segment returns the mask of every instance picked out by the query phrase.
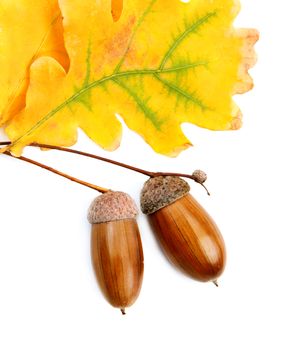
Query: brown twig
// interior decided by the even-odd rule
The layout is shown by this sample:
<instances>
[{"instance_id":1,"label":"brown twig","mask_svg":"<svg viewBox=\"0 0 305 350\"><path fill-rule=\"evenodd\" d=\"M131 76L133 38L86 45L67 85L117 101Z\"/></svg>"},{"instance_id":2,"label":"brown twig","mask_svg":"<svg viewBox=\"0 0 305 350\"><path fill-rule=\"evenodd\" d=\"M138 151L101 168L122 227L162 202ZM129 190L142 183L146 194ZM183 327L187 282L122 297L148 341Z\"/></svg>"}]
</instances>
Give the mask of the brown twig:
<instances>
[{"instance_id":1,"label":"brown twig","mask_svg":"<svg viewBox=\"0 0 305 350\"><path fill-rule=\"evenodd\" d=\"M174 176L187 178L199 183L193 175L185 174L181 173L165 172L152 172L123 163L93 154L85 152L64 147L50 145L46 144L38 143L33 143L29 145L29 146L42 148L56 150L71 153L106 162L140 173L149 177L166 176ZM0 142L0 146L8 146L12 143L8 141L6 142ZM206 189L208 196L210 194L206 187L201 183L200 184Z\"/></svg>"},{"instance_id":2,"label":"brown twig","mask_svg":"<svg viewBox=\"0 0 305 350\"><path fill-rule=\"evenodd\" d=\"M5 156L6 155L14 158L34 165L42 168L58 175L77 183L87 187L95 190L101 193L105 193L109 191L109 190L92 184L81 180L64 173L55 169L44 164L23 156L18 157L14 157L13 155L8 152L4 152Z\"/></svg>"}]
</instances>

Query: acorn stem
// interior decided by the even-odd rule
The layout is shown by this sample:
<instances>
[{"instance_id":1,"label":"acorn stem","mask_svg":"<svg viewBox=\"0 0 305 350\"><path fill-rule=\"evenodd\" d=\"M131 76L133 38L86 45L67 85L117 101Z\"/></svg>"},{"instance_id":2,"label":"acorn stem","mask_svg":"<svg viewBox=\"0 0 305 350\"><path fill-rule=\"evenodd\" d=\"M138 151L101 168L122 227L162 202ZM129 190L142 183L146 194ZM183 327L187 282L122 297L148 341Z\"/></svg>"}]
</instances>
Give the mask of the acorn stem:
<instances>
[{"instance_id":1,"label":"acorn stem","mask_svg":"<svg viewBox=\"0 0 305 350\"><path fill-rule=\"evenodd\" d=\"M17 157L15 157L10 153L6 151L6 152L3 153L6 155L20 160L34 165L42 168L58 175L77 183L87 187L95 190L101 193L105 193L109 191L109 190L78 179L55 169L44 164L23 156Z\"/></svg>"},{"instance_id":2,"label":"acorn stem","mask_svg":"<svg viewBox=\"0 0 305 350\"><path fill-rule=\"evenodd\" d=\"M63 147L39 143L33 143L29 145L29 146L42 148L56 150L79 155L109 163L118 166L125 168L129 170L134 171L149 177L167 176L171 176L182 177L187 178L199 183L193 175L181 173L167 172L153 172L143 169L136 167L130 165L93 154L90 153ZM11 142L6 141L4 142L0 142L0 146L10 146ZM200 183L206 190L209 196L210 194L204 185Z\"/></svg>"},{"instance_id":3,"label":"acorn stem","mask_svg":"<svg viewBox=\"0 0 305 350\"><path fill-rule=\"evenodd\" d=\"M208 196L210 196L211 195L209 191L205 185L203 184L201 184L204 188L206 191Z\"/></svg>"}]
</instances>

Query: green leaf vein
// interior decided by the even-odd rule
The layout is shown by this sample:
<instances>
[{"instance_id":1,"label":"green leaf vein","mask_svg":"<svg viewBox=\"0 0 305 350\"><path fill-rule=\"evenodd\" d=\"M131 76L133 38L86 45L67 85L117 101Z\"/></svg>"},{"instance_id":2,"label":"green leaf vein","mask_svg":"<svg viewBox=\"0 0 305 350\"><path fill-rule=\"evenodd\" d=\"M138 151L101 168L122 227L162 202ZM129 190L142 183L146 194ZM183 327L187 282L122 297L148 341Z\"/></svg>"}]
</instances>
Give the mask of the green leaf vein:
<instances>
[{"instance_id":1,"label":"green leaf vein","mask_svg":"<svg viewBox=\"0 0 305 350\"><path fill-rule=\"evenodd\" d=\"M144 115L149 118L149 119L157 130L161 129L162 122L158 117L157 113L151 109L145 101L133 90L121 81L117 79L112 80L117 84L129 94L134 100Z\"/></svg>"}]
</instances>

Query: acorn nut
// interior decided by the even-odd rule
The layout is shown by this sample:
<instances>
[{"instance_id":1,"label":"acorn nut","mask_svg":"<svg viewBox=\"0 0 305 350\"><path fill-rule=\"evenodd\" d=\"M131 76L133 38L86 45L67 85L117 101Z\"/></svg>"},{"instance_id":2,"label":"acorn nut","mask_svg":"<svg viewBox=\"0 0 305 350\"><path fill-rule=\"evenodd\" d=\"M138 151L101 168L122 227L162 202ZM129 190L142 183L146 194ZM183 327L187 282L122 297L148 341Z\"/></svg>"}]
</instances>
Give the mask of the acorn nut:
<instances>
[{"instance_id":1,"label":"acorn nut","mask_svg":"<svg viewBox=\"0 0 305 350\"><path fill-rule=\"evenodd\" d=\"M178 177L172 176L162 176L151 178L145 183L141 193L141 208L144 214L147 214L153 229L162 248L169 259L172 263L190 277L200 281L212 281L217 285L216 279L221 275L225 267L226 255L224 242L220 232L214 221L198 202L194 198L189 192L190 188L187 182Z\"/></svg>"},{"instance_id":2,"label":"acorn nut","mask_svg":"<svg viewBox=\"0 0 305 350\"><path fill-rule=\"evenodd\" d=\"M120 309L123 314L125 314L125 308L131 306L137 298L140 292L143 276L143 254L141 240L137 223L136 218L138 211L135 203L131 197L127 194L122 192L114 192L110 191L97 197L92 203L89 209L88 215L88 219L92 226L91 245L92 261L97 281L104 295L111 305Z\"/></svg>"}]
</instances>

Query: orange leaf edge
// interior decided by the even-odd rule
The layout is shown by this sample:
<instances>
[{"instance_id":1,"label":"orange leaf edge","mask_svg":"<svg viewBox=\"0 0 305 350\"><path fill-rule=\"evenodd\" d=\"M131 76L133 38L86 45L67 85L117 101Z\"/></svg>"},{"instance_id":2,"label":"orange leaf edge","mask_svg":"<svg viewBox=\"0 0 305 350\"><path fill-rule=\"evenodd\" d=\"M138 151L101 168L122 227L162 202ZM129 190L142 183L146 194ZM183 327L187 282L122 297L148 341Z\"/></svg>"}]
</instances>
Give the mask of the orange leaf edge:
<instances>
[{"instance_id":1,"label":"orange leaf edge","mask_svg":"<svg viewBox=\"0 0 305 350\"><path fill-rule=\"evenodd\" d=\"M233 89L233 94L242 94L252 89L254 85L251 77L248 71L256 64L257 60L257 56L254 47L255 43L259 40L259 32L255 29L238 29L237 32L238 37L242 39L244 43L241 49L241 55L242 59L238 71L237 78L237 82Z\"/></svg>"}]
</instances>

